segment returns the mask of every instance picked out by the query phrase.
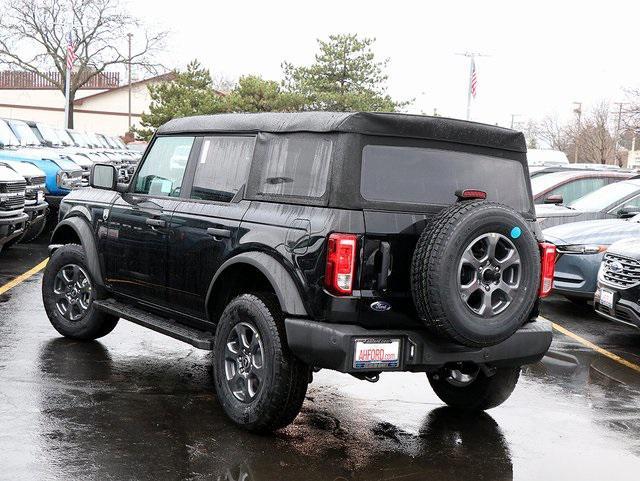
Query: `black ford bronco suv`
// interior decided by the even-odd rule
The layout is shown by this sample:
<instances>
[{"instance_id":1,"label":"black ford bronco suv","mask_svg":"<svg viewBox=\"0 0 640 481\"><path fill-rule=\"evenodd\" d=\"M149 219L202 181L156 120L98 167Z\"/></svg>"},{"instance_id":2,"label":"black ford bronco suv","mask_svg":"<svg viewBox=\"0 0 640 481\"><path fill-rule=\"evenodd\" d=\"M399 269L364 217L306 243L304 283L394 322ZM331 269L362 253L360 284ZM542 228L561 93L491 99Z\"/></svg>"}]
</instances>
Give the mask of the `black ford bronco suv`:
<instances>
[{"instance_id":1,"label":"black ford bronco suv","mask_svg":"<svg viewBox=\"0 0 640 481\"><path fill-rule=\"evenodd\" d=\"M425 372L435 392L446 404L468 410L484 410L504 403L515 387L522 365L542 359L552 338L550 323L537 319L539 298L550 293L556 248L540 242L528 176L523 134L508 129L449 119L399 114L324 113L228 114L171 120L157 131L129 185L118 184L114 166L97 164L92 170L91 188L74 191L63 200L50 248L51 256L43 278L43 301L50 321L61 334L78 339L96 339L109 333L121 317L213 353L215 388L220 403L232 420L252 431L267 432L291 423L300 410L314 369L333 369L371 382L387 371Z\"/></svg>"}]
</instances>

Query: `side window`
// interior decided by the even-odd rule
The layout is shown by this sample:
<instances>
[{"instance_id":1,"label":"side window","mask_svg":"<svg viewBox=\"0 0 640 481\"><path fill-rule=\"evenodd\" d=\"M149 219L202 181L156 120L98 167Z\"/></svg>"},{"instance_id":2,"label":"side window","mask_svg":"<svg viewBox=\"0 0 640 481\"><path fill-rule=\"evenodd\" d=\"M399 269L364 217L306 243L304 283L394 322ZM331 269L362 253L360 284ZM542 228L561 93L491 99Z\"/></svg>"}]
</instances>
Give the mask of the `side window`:
<instances>
[{"instance_id":1,"label":"side window","mask_svg":"<svg viewBox=\"0 0 640 481\"><path fill-rule=\"evenodd\" d=\"M609 180L606 178L601 177L599 178L591 178L579 179L569 182L550 191L544 196L557 195L562 195L565 204L572 202L583 196L608 184Z\"/></svg>"},{"instance_id":2,"label":"side window","mask_svg":"<svg viewBox=\"0 0 640 481\"><path fill-rule=\"evenodd\" d=\"M187 163L195 137L172 137L158 137L154 142L137 176L134 192L142 194L177 197L180 193L180 189Z\"/></svg>"},{"instance_id":3,"label":"side window","mask_svg":"<svg viewBox=\"0 0 640 481\"><path fill-rule=\"evenodd\" d=\"M319 198L325 193L332 151L332 140L318 136L294 137L283 137L273 138L268 146L265 164L262 170L257 191L259 194Z\"/></svg>"},{"instance_id":4,"label":"side window","mask_svg":"<svg viewBox=\"0 0 640 481\"><path fill-rule=\"evenodd\" d=\"M226 137L206 137L203 141L197 165L192 189L191 198L204 200L226 202L231 201L242 185L246 182L253 155L255 137Z\"/></svg>"}]
</instances>

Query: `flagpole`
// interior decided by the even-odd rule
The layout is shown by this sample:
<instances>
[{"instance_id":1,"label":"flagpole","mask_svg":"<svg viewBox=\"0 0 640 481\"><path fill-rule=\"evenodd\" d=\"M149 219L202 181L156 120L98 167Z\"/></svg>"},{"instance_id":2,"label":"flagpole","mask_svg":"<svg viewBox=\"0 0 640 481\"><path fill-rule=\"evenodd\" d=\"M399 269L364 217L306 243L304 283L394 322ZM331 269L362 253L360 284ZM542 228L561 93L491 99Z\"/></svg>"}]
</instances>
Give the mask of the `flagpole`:
<instances>
[{"instance_id":1,"label":"flagpole","mask_svg":"<svg viewBox=\"0 0 640 481\"><path fill-rule=\"evenodd\" d=\"M471 107L472 89L473 66L474 62L473 53L470 57L470 64L469 73L468 86L467 105L466 120L470 120Z\"/></svg>"}]
</instances>

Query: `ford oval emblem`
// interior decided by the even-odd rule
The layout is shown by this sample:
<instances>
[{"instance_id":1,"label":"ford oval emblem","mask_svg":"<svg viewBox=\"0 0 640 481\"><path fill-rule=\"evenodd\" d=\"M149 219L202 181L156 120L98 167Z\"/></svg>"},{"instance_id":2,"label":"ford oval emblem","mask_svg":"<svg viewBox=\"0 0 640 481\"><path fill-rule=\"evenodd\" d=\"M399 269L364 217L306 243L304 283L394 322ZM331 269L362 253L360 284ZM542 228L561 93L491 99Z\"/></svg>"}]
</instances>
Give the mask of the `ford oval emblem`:
<instances>
[{"instance_id":1,"label":"ford oval emblem","mask_svg":"<svg viewBox=\"0 0 640 481\"><path fill-rule=\"evenodd\" d=\"M609 266L609 270L613 272L622 272L624 267L623 267L622 263L618 261L613 261Z\"/></svg>"},{"instance_id":2,"label":"ford oval emblem","mask_svg":"<svg viewBox=\"0 0 640 481\"><path fill-rule=\"evenodd\" d=\"M376 301L372 303L371 302L370 308L375 311L380 312L384 312L389 311L392 307L388 302L382 301Z\"/></svg>"}]
</instances>

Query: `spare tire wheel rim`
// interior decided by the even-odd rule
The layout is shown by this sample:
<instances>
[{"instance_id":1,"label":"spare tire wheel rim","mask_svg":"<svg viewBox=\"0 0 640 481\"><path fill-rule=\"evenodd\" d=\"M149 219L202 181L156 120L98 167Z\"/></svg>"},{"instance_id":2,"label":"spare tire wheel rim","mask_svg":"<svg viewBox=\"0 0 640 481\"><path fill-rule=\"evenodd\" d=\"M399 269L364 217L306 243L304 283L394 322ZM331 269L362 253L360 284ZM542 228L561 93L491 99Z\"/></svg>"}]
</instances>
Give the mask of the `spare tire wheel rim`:
<instances>
[{"instance_id":1,"label":"spare tire wheel rim","mask_svg":"<svg viewBox=\"0 0 640 481\"><path fill-rule=\"evenodd\" d=\"M521 259L517 249L511 240L503 234L490 232L479 236L469 243L463 252L458 267L458 290L463 303L475 314L487 319L498 315L508 308L512 302L519 286L522 275Z\"/></svg>"},{"instance_id":2,"label":"spare tire wheel rim","mask_svg":"<svg viewBox=\"0 0 640 481\"><path fill-rule=\"evenodd\" d=\"M89 276L83 268L74 264L68 264L59 269L54 280L54 285L53 292L57 310L65 319L72 322L76 322L82 319L85 315L90 306L92 299L92 285Z\"/></svg>"},{"instance_id":3,"label":"spare tire wheel rim","mask_svg":"<svg viewBox=\"0 0 640 481\"><path fill-rule=\"evenodd\" d=\"M236 399L244 403L251 403L256 397L264 382L264 350L261 338L256 328L248 322L239 322L232 328L227 337L225 348L224 370L228 388Z\"/></svg>"}]
</instances>

